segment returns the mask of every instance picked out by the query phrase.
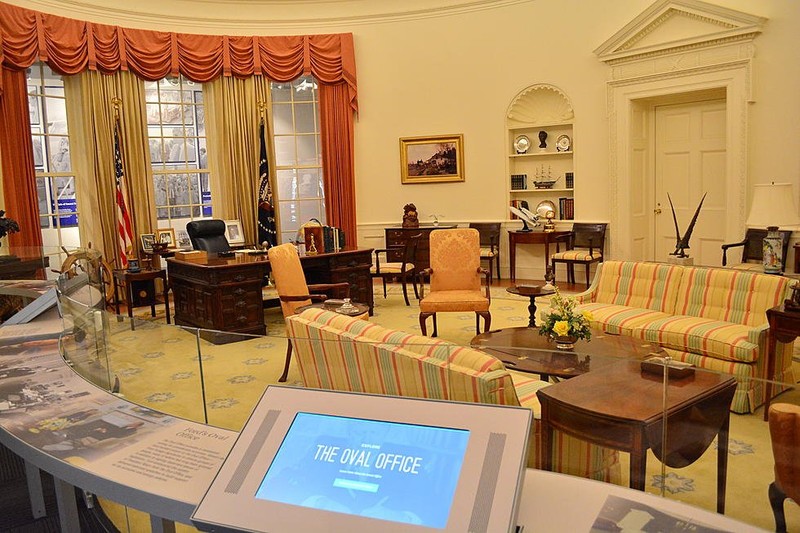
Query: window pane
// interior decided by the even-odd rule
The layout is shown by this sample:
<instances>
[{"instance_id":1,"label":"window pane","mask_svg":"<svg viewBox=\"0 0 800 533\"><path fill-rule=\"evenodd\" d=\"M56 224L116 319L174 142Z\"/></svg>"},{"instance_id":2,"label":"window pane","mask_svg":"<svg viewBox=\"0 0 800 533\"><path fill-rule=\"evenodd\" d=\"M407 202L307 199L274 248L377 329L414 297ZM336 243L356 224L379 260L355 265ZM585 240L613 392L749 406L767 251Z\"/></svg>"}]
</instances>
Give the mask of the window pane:
<instances>
[{"instance_id":1,"label":"window pane","mask_svg":"<svg viewBox=\"0 0 800 533\"><path fill-rule=\"evenodd\" d=\"M315 94L317 86L315 81L311 77L306 76L299 78L293 82L293 99L295 102L306 101L311 101L315 99Z\"/></svg>"},{"instance_id":2,"label":"window pane","mask_svg":"<svg viewBox=\"0 0 800 533\"><path fill-rule=\"evenodd\" d=\"M313 104L309 103L295 104L296 130L297 133L314 133L315 129L315 113Z\"/></svg>"},{"instance_id":3,"label":"window pane","mask_svg":"<svg viewBox=\"0 0 800 533\"><path fill-rule=\"evenodd\" d=\"M297 164L295 144L295 138L292 136L285 136L283 137L276 137L274 138L276 166L293 166Z\"/></svg>"},{"instance_id":4,"label":"window pane","mask_svg":"<svg viewBox=\"0 0 800 533\"><path fill-rule=\"evenodd\" d=\"M51 172L67 172L71 171L69 144L69 139L66 137L55 137L51 136L49 139L49 146L50 168Z\"/></svg>"},{"instance_id":5,"label":"window pane","mask_svg":"<svg viewBox=\"0 0 800 533\"><path fill-rule=\"evenodd\" d=\"M292 89L290 83L271 83L271 94L273 102L290 102Z\"/></svg>"},{"instance_id":6,"label":"window pane","mask_svg":"<svg viewBox=\"0 0 800 533\"><path fill-rule=\"evenodd\" d=\"M273 133L276 135L290 134L294 132L292 120L292 105L284 104L273 105Z\"/></svg>"},{"instance_id":7,"label":"window pane","mask_svg":"<svg viewBox=\"0 0 800 533\"><path fill-rule=\"evenodd\" d=\"M304 169L300 171L300 178L298 188L298 198L318 198L322 197L322 192L321 179L319 171L315 169Z\"/></svg>"},{"instance_id":8,"label":"window pane","mask_svg":"<svg viewBox=\"0 0 800 533\"><path fill-rule=\"evenodd\" d=\"M277 197L279 201L288 201L297 199L297 175L296 170L278 170L276 183L277 185Z\"/></svg>"},{"instance_id":9,"label":"window pane","mask_svg":"<svg viewBox=\"0 0 800 533\"><path fill-rule=\"evenodd\" d=\"M301 200L297 202L298 217L303 224L313 218L319 219L322 224L326 223L324 215L324 211L319 201L317 200Z\"/></svg>"},{"instance_id":10,"label":"window pane","mask_svg":"<svg viewBox=\"0 0 800 533\"><path fill-rule=\"evenodd\" d=\"M298 162L299 165L307 166L312 165L320 165L322 160L318 157L317 148L316 136L306 135L306 136L297 136Z\"/></svg>"},{"instance_id":11,"label":"window pane","mask_svg":"<svg viewBox=\"0 0 800 533\"><path fill-rule=\"evenodd\" d=\"M146 110L147 120L148 124L160 124L161 120L160 115L160 106L157 104L146 104ZM152 92L156 95L155 91Z\"/></svg>"}]
</instances>

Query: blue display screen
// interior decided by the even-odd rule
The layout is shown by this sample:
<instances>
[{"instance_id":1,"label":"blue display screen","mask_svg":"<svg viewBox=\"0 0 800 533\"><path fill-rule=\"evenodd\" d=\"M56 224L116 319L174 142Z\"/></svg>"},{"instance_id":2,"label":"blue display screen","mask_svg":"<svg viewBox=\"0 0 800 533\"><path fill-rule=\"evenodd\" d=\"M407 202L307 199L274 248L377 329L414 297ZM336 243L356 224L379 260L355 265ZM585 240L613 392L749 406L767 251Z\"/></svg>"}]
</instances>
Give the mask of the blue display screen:
<instances>
[{"instance_id":1,"label":"blue display screen","mask_svg":"<svg viewBox=\"0 0 800 533\"><path fill-rule=\"evenodd\" d=\"M298 412L255 495L260 499L334 512L437 528L446 526L469 438L469 430L435 427L305 413Z\"/></svg>"}]
</instances>

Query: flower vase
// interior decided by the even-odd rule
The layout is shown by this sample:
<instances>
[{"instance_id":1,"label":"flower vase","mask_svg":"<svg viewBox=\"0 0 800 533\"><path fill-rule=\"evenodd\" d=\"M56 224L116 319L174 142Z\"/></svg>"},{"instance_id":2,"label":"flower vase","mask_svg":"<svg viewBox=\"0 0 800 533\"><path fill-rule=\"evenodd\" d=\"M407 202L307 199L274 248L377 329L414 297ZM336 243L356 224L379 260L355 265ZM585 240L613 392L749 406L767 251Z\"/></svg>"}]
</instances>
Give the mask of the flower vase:
<instances>
[{"instance_id":1,"label":"flower vase","mask_svg":"<svg viewBox=\"0 0 800 533\"><path fill-rule=\"evenodd\" d=\"M573 350L578 339L574 336L568 335L558 335L554 337L556 344L556 348L560 350Z\"/></svg>"}]
</instances>

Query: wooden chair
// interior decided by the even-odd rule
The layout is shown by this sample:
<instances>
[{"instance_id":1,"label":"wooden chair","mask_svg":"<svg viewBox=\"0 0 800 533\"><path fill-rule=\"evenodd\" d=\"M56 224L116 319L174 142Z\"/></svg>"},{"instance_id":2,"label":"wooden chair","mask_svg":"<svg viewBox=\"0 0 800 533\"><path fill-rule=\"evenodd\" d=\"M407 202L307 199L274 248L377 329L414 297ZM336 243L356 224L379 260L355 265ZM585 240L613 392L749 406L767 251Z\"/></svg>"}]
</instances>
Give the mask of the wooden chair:
<instances>
[{"instance_id":1,"label":"wooden chair","mask_svg":"<svg viewBox=\"0 0 800 533\"><path fill-rule=\"evenodd\" d=\"M476 315L476 333L480 333L480 317L484 317L485 331L489 331L491 323L490 305L489 272L480 266L480 248L478 230L470 228L453 229L432 231L430 235L430 268L420 271L421 295L419 320L422 334L427 336L426 321L428 317L433 316L434 338L438 335L436 312L455 312L474 311ZM430 293L425 297L423 280L426 275L430 278ZM485 275L485 294L481 289L481 279Z\"/></svg>"},{"instance_id":2,"label":"wooden chair","mask_svg":"<svg viewBox=\"0 0 800 533\"><path fill-rule=\"evenodd\" d=\"M742 247L742 257L740 263L730 265L730 268L745 270L759 271L763 271L763 240L767 233L767 229L760 229L748 228L742 241L720 245L723 253L722 260L722 266L728 266L728 262L727 253L729 249ZM782 242L782 260L781 271L785 273L786 267L786 262L788 254L789 241L792 231L780 231Z\"/></svg>"},{"instance_id":3,"label":"wooden chair","mask_svg":"<svg viewBox=\"0 0 800 533\"><path fill-rule=\"evenodd\" d=\"M790 498L796 502L800 502L800 406L784 403L777 403L770 406L768 419L774 460L775 481L769 485L768 494L775 519L777 532L786 532L786 527L784 508L784 502L786 498Z\"/></svg>"},{"instance_id":4,"label":"wooden chair","mask_svg":"<svg viewBox=\"0 0 800 533\"><path fill-rule=\"evenodd\" d=\"M407 281L410 279L413 285L415 297L419 300L419 295L416 280L416 267L415 267L418 244L422 234L420 233L408 237L405 241L402 247L393 247L374 250L375 256L375 261L371 268L371 276L382 278L384 298L387 298L387 278L393 278L397 277L401 280L403 294L406 306L410 306L407 289ZM401 252L402 261L394 262L389 261L389 252ZM382 253L385 259L383 263L379 260Z\"/></svg>"},{"instance_id":5,"label":"wooden chair","mask_svg":"<svg viewBox=\"0 0 800 533\"><path fill-rule=\"evenodd\" d=\"M606 223L574 223L572 230L569 234L554 239L556 246L556 252L550 258L554 277L556 272L556 263L564 263L567 267L567 283L576 283L574 269L575 264L585 265L586 273L586 287L590 287L590 267L592 263L603 261L603 255L606 227ZM565 243L567 248L563 251L559 250L561 243Z\"/></svg>"},{"instance_id":6,"label":"wooden chair","mask_svg":"<svg viewBox=\"0 0 800 533\"><path fill-rule=\"evenodd\" d=\"M284 318L296 314L297 308L310 304L314 301L323 301L327 299L326 291L335 291L337 297L348 298L350 287L348 283L323 284L307 285L305 277L296 247L290 243L273 247L268 250L268 257L272 274L277 292L279 297ZM285 367L278 382L286 382L292 354L292 344L289 340L286 354Z\"/></svg>"},{"instance_id":7,"label":"wooden chair","mask_svg":"<svg viewBox=\"0 0 800 533\"><path fill-rule=\"evenodd\" d=\"M501 223L470 223L469 227L478 230L480 238L480 246L481 260L488 260L488 266L490 283L493 283L493 273L494 269L493 262L496 263L496 270L498 282L501 278L500 271L500 249L499 242L501 227Z\"/></svg>"}]
</instances>

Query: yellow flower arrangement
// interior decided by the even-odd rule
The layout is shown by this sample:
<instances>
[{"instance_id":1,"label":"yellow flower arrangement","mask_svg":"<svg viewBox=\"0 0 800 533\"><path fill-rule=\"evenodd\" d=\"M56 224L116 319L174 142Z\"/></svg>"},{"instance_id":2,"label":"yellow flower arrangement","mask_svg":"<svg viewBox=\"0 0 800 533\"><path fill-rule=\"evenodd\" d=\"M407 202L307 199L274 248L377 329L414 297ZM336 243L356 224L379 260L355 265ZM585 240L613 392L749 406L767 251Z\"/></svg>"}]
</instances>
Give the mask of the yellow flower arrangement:
<instances>
[{"instance_id":1,"label":"yellow flower arrangement","mask_svg":"<svg viewBox=\"0 0 800 533\"><path fill-rule=\"evenodd\" d=\"M551 299L551 308L549 313L545 312L541 313L542 322L539 330L539 334L554 337L572 337L576 339L584 339L589 341L591 337L590 321L594 319L589 311L576 311L577 302L574 298L562 297L556 288L556 293Z\"/></svg>"}]
</instances>

